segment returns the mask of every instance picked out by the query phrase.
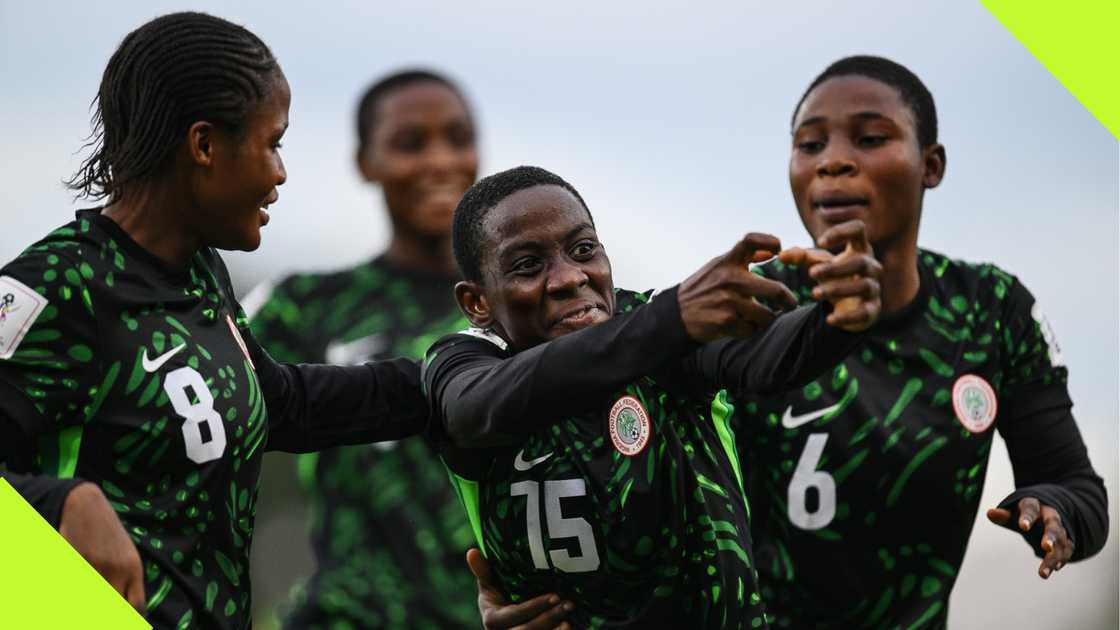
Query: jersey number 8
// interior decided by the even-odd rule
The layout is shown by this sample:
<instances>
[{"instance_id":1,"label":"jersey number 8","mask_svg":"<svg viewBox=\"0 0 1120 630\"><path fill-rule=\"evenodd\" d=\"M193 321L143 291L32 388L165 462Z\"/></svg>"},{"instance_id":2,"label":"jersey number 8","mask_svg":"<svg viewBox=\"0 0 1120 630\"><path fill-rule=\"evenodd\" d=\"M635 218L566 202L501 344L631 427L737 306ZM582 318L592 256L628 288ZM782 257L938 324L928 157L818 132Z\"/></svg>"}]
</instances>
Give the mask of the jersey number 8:
<instances>
[{"instance_id":1,"label":"jersey number 8","mask_svg":"<svg viewBox=\"0 0 1120 630\"><path fill-rule=\"evenodd\" d=\"M227 442L221 417L215 409L213 396L199 373L192 367L181 367L167 374L164 381L164 390L176 413L185 419L181 427L186 447L186 454L191 461L200 464L220 458L224 452ZM188 387L193 392L198 401L192 404L187 394ZM209 440L202 435L202 427L205 423L209 433Z\"/></svg>"},{"instance_id":2,"label":"jersey number 8","mask_svg":"<svg viewBox=\"0 0 1120 630\"><path fill-rule=\"evenodd\" d=\"M560 498L586 495L585 479L577 479L549 480L544 481L547 525L550 539L573 537L578 538L579 554L573 557L567 549L549 550L548 555L556 569L569 573L589 572L599 569L600 561L592 528L586 520L578 517L563 518ZM548 570L549 566L544 549L539 504L539 481L522 481L511 484L511 496L527 496L526 517L530 551L535 568L539 570Z\"/></svg>"}]
</instances>

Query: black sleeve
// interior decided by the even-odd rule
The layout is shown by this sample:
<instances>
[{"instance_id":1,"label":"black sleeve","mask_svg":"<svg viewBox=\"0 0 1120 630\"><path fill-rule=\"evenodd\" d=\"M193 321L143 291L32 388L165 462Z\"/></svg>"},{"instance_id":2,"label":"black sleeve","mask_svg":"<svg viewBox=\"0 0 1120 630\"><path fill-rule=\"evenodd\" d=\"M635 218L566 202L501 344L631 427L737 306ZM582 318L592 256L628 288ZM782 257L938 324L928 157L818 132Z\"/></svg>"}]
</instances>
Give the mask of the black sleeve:
<instances>
[{"instance_id":1,"label":"black sleeve","mask_svg":"<svg viewBox=\"0 0 1120 630\"><path fill-rule=\"evenodd\" d=\"M649 304L618 314L606 322L572 333L510 356L499 338L491 341L459 334L444 338L429 351L424 374L424 385L435 416L443 422L433 422L433 439L437 442L448 439L460 447L478 448L514 444L534 430L584 409L589 404L634 380L678 360L695 347L684 328L679 309L676 287L656 295Z\"/></svg>"},{"instance_id":2,"label":"black sleeve","mask_svg":"<svg viewBox=\"0 0 1120 630\"><path fill-rule=\"evenodd\" d=\"M999 504L1013 513L1008 529L1018 532L1018 500L1033 496L1059 512L1064 526L1075 545L1073 560L1080 560L1099 552L1106 541L1109 527L1107 496L1103 481L1093 468L1073 415L1067 387L1067 372L1052 331L1029 292L1018 281L1009 290L1004 345L1008 358L1005 364L1005 377L999 401L998 429L1006 442L1014 473L1016 490ZM1037 527L1023 535L1039 558L1044 555L1040 548L1042 529Z\"/></svg>"},{"instance_id":3,"label":"black sleeve","mask_svg":"<svg viewBox=\"0 0 1120 630\"><path fill-rule=\"evenodd\" d=\"M863 338L863 334L851 333L825 323L828 312L826 304L801 307L778 317L768 328L746 339L726 339L706 344L687 358L684 364L684 373L697 389L726 389L734 395L767 394L802 386L842 361Z\"/></svg>"},{"instance_id":4,"label":"black sleeve","mask_svg":"<svg viewBox=\"0 0 1120 630\"><path fill-rule=\"evenodd\" d=\"M228 271L216 251L207 248L204 252L221 283L235 313L236 325L246 345L259 381L269 420L269 433L265 450L299 453L312 452L337 446L395 440L421 433L427 424L428 406L420 388L420 370L417 363L404 359L372 362L357 366L344 366L278 363L263 349L251 330L248 318L234 296Z\"/></svg>"},{"instance_id":5,"label":"black sleeve","mask_svg":"<svg viewBox=\"0 0 1120 630\"><path fill-rule=\"evenodd\" d=\"M297 453L310 452L338 446L400 439L421 433L427 424L428 406L420 388L420 369L417 363L406 359L377 361L358 366L306 365L277 364L253 341L247 340L269 414L269 434L266 449Z\"/></svg>"},{"instance_id":6,"label":"black sleeve","mask_svg":"<svg viewBox=\"0 0 1120 630\"><path fill-rule=\"evenodd\" d=\"M0 462L8 466L10 470L0 469L0 478L5 480L46 520L57 530L60 524L64 503L70 491L85 480L79 478L59 479L48 475L38 474L23 474L13 471L17 467L22 467L18 462L29 463L33 451L19 426L4 413L0 413Z\"/></svg>"}]
</instances>

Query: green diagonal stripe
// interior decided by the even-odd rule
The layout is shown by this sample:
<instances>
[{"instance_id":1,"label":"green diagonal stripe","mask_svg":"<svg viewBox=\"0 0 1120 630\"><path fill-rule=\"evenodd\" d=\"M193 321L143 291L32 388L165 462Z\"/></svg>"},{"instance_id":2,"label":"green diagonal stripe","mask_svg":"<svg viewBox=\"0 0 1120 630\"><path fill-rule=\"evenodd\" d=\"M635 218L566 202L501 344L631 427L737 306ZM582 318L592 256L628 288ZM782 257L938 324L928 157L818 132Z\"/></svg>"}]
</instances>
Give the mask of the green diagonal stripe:
<instances>
[{"instance_id":1,"label":"green diagonal stripe","mask_svg":"<svg viewBox=\"0 0 1120 630\"><path fill-rule=\"evenodd\" d=\"M1070 0L1066 2L1031 0L981 0L981 4L1047 68L1116 138L1120 139L1120 84L1117 80L1117 64L1120 59L1120 36L1116 33L1120 23L1120 3L1116 0Z\"/></svg>"}]
</instances>

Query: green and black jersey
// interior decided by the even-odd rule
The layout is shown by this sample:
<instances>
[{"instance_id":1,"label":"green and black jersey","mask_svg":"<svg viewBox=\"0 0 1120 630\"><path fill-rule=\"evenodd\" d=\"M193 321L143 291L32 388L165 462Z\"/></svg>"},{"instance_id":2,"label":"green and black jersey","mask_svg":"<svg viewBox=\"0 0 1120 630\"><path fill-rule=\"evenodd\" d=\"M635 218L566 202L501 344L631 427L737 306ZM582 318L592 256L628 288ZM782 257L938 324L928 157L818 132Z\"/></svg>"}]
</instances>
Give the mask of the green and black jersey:
<instances>
[{"instance_id":1,"label":"green and black jersey","mask_svg":"<svg viewBox=\"0 0 1120 630\"><path fill-rule=\"evenodd\" d=\"M313 500L312 542L318 569L298 594L287 625L302 628L332 628L345 621L355 627L437 629L478 625L475 584L462 559L473 535L435 452L423 439L338 448L300 456L299 469ZM406 271L381 258L334 273L294 275L267 289L268 299L252 316L252 328L259 342L279 361L352 364L399 355L417 359L439 338L466 325L453 298L453 278Z\"/></svg>"},{"instance_id":2,"label":"green and black jersey","mask_svg":"<svg viewBox=\"0 0 1120 630\"><path fill-rule=\"evenodd\" d=\"M1018 489L1002 505L1011 509L1022 496L1036 496L1058 509L1077 546L1077 559L1100 549L1108 526L1104 487L1092 469L1073 419L1060 352L1033 298L1017 279L992 265L969 265L926 250L919 252L920 293L904 313L879 322L850 356L801 390L765 397L731 397L738 410L736 430L754 512L753 531L764 596L776 628L937 628L945 626L948 601L976 515L993 435L997 428L1008 444ZM799 271L776 262L760 267L761 274L785 282L806 302L812 283Z\"/></svg>"},{"instance_id":3,"label":"green and black jersey","mask_svg":"<svg viewBox=\"0 0 1120 630\"><path fill-rule=\"evenodd\" d=\"M448 432L442 454L480 542L502 584L515 602L549 591L575 601L569 620L577 627L759 628L768 624L750 551L749 514L728 418L735 412L722 396L711 402L717 384L764 391L804 382L852 347L853 336L825 326L822 308L800 309L753 339L705 345L695 351L684 330L674 290L598 325L513 355L497 334L472 329L443 339L429 351L423 377L428 396L442 422L433 422L433 430ZM451 445L451 440L463 443L505 441L509 446L474 449ZM622 296L628 306L647 297Z\"/></svg>"},{"instance_id":4,"label":"green and black jersey","mask_svg":"<svg viewBox=\"0 0 1120 630\"><path fill-rule=\"evenodd\" d=\"M100 486L137 546L144 568L148 620L159 628L249 628L251 624L248 566L261 456L266 449L301 451L324 446L403 437L422 429L428 413L418 387L419 368L402 361L350 368L278 365L261 352L232 293L227 272L217 253L207 248L197 253L185 269L171 269L135 243L116 223L95 211L81 211L73 222L51 233L0 270L0 446L0 458L13 473L17 485L32 489L28 496L44 514L56 519L63 494L44 510L43 495L34 489L48 479L85 479Z\"/></svg>"}]
</instances>

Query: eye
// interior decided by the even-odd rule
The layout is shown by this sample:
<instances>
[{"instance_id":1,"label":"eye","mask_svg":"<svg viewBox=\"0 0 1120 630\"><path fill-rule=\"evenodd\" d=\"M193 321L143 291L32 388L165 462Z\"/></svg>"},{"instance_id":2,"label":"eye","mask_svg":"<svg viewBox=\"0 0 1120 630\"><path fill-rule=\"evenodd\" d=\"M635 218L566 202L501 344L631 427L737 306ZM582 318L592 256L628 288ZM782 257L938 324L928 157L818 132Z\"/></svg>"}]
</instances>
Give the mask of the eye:
<instances>
[{"instance_id":1,"label":"eye","mask_svg":"<svg viewBox=\"0 0 1120 630\"><path fill-rule=\"evenodd\" d=\"M449 129L447 135L451 145L457 148L466 148L474 145L475 139L473 129L464 125L455 125Z\"/></svg>"},{"instance_id":2,"label":"eye","mask_svg":"<svg viewBox=\"0 0 1120 630\"><path fill-rule=\"evenodd\" d=\"M867 134L859 137L858 142L859 146L864 147L876 147L884 144L887 140L887 135Z\"/></svg>"},{"instance_id":3,"label":"eye","mask_svg":"<svg viewBox=\"0 0 1120 630\"><path fill-rule=\"evenodd\" d=\"M278 150L280 149L284 146L281 142L277 141L272 144L273 151L274 150Z\"/></svg>"},{"instance_id":4,"label":"eye","mask_svg":"<svg viewBox=\"0 0 1120 630\"><path fill-rule=\"evenodd\" d=\"M531 276L536 274L541 268L541 264L540 259L533 257L523 257L514 261L510 268L511 273L523 276Z\"/></svg>"},{"instance_id":5,"label":"eye","mask_svg":"<svg viewBox=\"0 0 1120 630\"><path fill-rule=\"evenodd\" d=\"M571 250L571 255L574 259L582 261L588 260L593 257L598 250L600 244L592 240L584 240L575 244Z\"/></svg>"},{"instance_id":6,"label":"eye","mask_svg":"<svg viewBox=\"0 0 1120 630\"><path fill-rule=\"evenodd\" d=\"M797 150L807 153L814 153L818 152L824 148L824 143L817 140L804 140L797 143Z\"/></svg>"},{"instance_id":7,"label":"eye","mask_svg":"<svg viewBox=\"0 0 1120 630\"><path fill-rule=\"evenodd\" d=\"M418 130L408 130L394 135L389 143L392 149L408 153L414 153L422 151L426 143L426 138L424 134Z\"/></svg>"}]
</instances>

